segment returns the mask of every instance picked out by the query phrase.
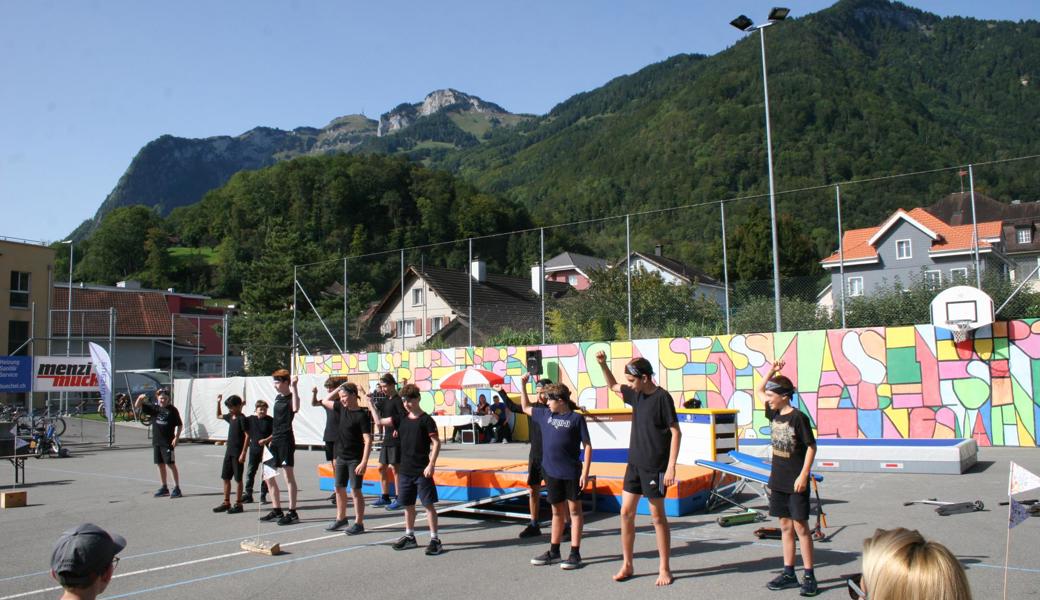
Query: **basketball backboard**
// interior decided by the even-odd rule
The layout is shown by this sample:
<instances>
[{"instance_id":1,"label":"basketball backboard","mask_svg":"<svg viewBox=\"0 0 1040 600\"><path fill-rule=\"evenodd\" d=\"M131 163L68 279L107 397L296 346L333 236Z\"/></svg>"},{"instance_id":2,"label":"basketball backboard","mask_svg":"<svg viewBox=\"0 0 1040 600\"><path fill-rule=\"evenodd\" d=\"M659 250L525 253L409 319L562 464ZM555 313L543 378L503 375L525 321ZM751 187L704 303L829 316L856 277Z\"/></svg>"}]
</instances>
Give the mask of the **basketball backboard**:
<instances>
[{"instance_id":1,"label":"basketball backboard","mask_svg":"<svg viewBox=\"0 0 1040 600\"><path fill-rule=\"evenodd\" d=\"M994 319L994 312L993 301L984 291L972 286L955 286L942 291L936 295L930 305L932 325L954 331L964 332L991 324Z\"/></svg>"}]
</instances>

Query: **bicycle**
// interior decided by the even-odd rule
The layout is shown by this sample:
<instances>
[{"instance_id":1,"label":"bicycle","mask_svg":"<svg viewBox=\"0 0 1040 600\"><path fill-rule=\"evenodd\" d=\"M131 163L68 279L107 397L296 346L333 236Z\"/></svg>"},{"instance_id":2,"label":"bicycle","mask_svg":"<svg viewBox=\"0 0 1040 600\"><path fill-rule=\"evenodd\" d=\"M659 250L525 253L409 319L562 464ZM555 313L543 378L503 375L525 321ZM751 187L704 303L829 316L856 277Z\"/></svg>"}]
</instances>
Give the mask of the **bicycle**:
<instances>
[{"instance_id":1,"label":"bicycle","mask_svg":"<svg viewBox=\"0 0 1040 600\"><path fill-rule=\"evenodd\" d=\"M121 419L125 421L137 421L146 426L150 425L152 420L151 416L136 408L132 399L127 394L120 394L113 400L114 419ZM98 406L98 414L105 418L106 414L104 404L100 403Z\"/></svg>"},{"instance_id":2,"label":"bicycle","mask_svg":"<svg viewBox=\"0 0 1040 600\"><path fill-rule=\"evenodd\" d=\"M42 458L45 453L49 456L61 458L68 457L69 453L67 449L62 447L60 435L55 433L55 425L52 423L42 427L36 428L30 440L30 448L37 459Z\"/></svg>"}]
</instances>

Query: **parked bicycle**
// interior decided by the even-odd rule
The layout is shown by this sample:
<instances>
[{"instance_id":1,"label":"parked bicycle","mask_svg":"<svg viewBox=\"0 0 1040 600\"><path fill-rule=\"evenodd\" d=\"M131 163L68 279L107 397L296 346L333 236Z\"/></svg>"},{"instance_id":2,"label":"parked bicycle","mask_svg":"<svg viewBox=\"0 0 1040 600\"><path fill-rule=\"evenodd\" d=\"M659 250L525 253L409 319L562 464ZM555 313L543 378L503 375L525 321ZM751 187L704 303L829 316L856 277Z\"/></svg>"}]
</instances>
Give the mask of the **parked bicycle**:
<instances>
[{"instance_id":1,"label":"parked bicycle","mask_svg":"<svg viewBox=\"0 0 1040 600\"><path fill-rule=\"evenodd\" d=\"M133 401L128 394L119 393L113 400L114 420L133 421L137 421L146 426L151 425L151 416L135 409ZM104 404L102 403L98 405L98 414L105 418L106 414Z\"/></svg>"},{"instance_id":2,"label":"parked bicycle","mask_svg":"<svg viewBox=\"0 0 1040 600\"><path fill-rule=\"evenodd\" d=\"M67 457L69 454L67 449L62 447L60 436L56 431L54 422L46 425L42 425L34 429L30 442L30 449L37 459L42 458L45 454L49 456L63 458Z\"/></svg>"}]
</instances>

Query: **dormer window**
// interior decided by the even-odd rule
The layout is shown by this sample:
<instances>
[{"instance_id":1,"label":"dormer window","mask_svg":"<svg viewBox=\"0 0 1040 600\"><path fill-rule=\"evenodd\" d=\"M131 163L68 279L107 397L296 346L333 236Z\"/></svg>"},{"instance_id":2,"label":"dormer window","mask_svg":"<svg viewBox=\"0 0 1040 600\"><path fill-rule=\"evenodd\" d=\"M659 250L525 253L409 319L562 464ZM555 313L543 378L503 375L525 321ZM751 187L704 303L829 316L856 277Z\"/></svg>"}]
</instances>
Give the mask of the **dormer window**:
<instances>
[{"instance_id":1,"label":"dormer window","mask_svg":"<svg viewBox=\"0 0 1040 600\"><path fill-rule=\"evenodd\" d=\"M909 259L912 257L911 244L911 239L896 240L896 259Z\"/></svg>"},{"instance_id":2,"label":"dormer window","mask_svg":"<svg viewBox=\"0 0 1040 600\"><path fill-rule=\"evenodd\" d=\"M1022 245L1032 243L1032 227L1027 225L1028 226L1020 226L1016 227L1016 243Z\"/></svg>"}]
</instances>

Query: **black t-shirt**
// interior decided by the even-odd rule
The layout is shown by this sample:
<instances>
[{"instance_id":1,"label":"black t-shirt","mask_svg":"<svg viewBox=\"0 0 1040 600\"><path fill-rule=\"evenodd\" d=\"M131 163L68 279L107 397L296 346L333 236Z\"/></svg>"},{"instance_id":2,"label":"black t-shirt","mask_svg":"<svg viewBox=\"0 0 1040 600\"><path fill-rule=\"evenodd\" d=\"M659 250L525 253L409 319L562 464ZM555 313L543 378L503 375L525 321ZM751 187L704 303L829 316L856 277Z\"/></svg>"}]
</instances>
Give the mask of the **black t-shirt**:
<instances>
[{"instance_id":1,"label":"black t-shirt","mask_svg":"<svg viewBox=\"0 0 1040 600\"><path fill-rule=\"evenodd\" d=\"M542 456L542 438L539 421L533 418L528 418L529 439L530 443L529 461L534 461L541 462ZM518 415L524 414L522 406L514 402L507 396L505 392L500 390L499 395L511 411ZM540 403L532 403L536 406L545 406Z\"/></svg>"},{"instance_id":2,"label":"black t-shirt","mask_svg":"<svg viewBox=\"0 0 1040 600\"><path fill-rule=\"evenodd\" d=\"M251 448L256 448L260 447L258 441L272 435L273 421L271 415L266 415L262 418L257 415L252 415L247 418L249 437L249 444Z\"/></svg>"},{"instance_id":3,"label":"black t-shirt","mask_svg":"<svg viewBox=\"0 0 1040 600\"><path fill-rule=\"evenodd\" d=\"M768 486L772 490L785 493L793 493L795 482L803 467L808 448L816 444L808 417L799 410L795 409L786 414L771 413L771 432L772 452L771 469Z\"/></svg>"},{"instance_id":4,"label":"black t-shirt","mask_svg":"<svg viewBox=\"0 0 1040 600\"><path fill-rule=\"evenodd\" d=\"M294 436L292 426L295 414L292 410L292 396L291 395L277 395L274 402L272 410L273 424L272 428L273 440L294 440Z\"/></svg>"},{"instance_id":5,"label":"black t-shirt","mask_svg":"<svg viewBox=\"0 0 1040 600\"><path fill-rule=\"evenodd\" d=\"M421 475L429 463L429 456L432 443L431 436L437 436L437 425L433 418L425 413L414 419L405 412L405 416L393 416L394 426L398 432L402 451L400 467L401 473L405 475L416 476Z\"/></svg>"},{"instance_id":6,"label":"black t-shirt","mask_svg":"<svg viewBox=\"0 0 1040 600\"><path fill-rule=\"evenodd\" d=\"M334 441L336 458L345 461L361 461L364 451L364 434L371 434L372 428L370 412L364 409L349 410L337 401L332 411L336 419L337 429Z\"/></svg>"},{"instance_id":7,"label":"black t-shirt","mask_svg":"<svg viewBox=\"0 0 1040 600\"><path fill-rule=\"evenodd\" d=\"M335 442L337 438L337 427L338 423L337 418L337 414L335 410L325 409L326 413L326 419L323 437L323 442ZM334 400L338 406L339 404L338 395Z\"/></svg>"},{"instance_id":8,"label":"black t-shirt","mask_svg":"<svg viewBox=\"0 0 1040 600\"><path fill-rule=\"evenodd\" d=\"M377 409L381 418L393 418L404 419L408 413L404 407L402 398L397 394L395 394L384 402L382 409ZM394 437L393 432L397 430L396 425L386 428L383 437L383 447L401 447L400 435Z\"/></svg>"},{"instance_id":9,"label":"black t-shirt","mask_svg":"<svg viewBox=\"0 0 1040 600\"><path fill-rule=\"evenodd\" d=\"M141 405L142 412L153 417L152 424L152 438L153 446L170 446L174 438L175 433L175 429L183 425L178 409L171 404L163 407L148 403L145 403Z\"/></svg>"},{"instance_id":10,"label":"black t-shirt","mask_svg":"<svg viewBox=\"0 0 1040 600\"><path fill-rule=\"evenodd\" d=\"M234 451L239 452L242 450L249 425L245 416L240 414L238 415L226 414L221 418L229 424L226 446L227 451Z\"/></svg>"},{"instance_id":11,"label":"black t-shirt","mask_svg":"<svg viewBox=\"0 0 1040 600\"><path fill-rule=\"evenodd\" d=\"M660 386L652 393L648 395L636 392L631 387L622 385L622 400L633 408L629 453L629 463L641 469L662 472L667 469L672 435L670 429L672 425L678 423L673 400L669 393Z\"/></svg>"}]
</instances>

